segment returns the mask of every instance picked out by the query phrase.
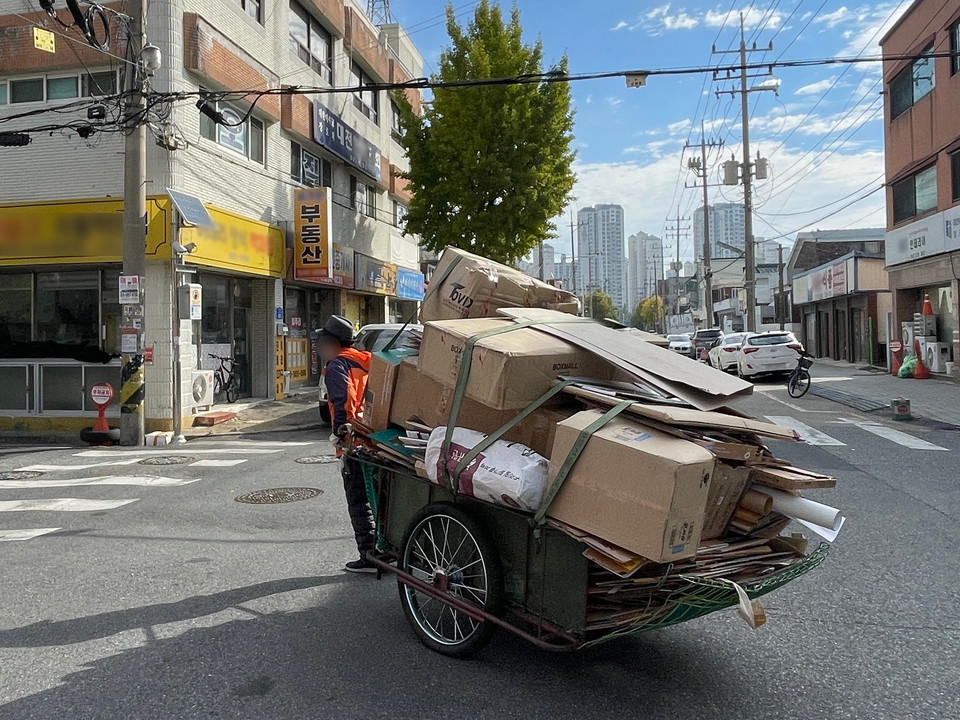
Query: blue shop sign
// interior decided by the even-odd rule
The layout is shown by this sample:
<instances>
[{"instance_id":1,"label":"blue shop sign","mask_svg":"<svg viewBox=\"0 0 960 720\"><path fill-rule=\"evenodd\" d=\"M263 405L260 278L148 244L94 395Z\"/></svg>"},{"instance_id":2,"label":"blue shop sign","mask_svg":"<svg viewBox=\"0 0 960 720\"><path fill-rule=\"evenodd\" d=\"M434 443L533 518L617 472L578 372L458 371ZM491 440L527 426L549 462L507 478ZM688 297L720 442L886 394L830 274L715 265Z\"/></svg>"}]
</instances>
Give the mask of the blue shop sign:
<instances>
[{"instance_id":1,"label":"blue shop sign","mask_svg":"<svg viewBox=\"0 0 960 720\"><path fill-rule=\"evenodd\" d=\"M314 101L314 137L315 141L378 182L381 182L381 153L378 147L374 145L348 125L338 115L318 101Z\"/></svg>"},{"instance_id":2,"label":"blue shop sign","mask_svg":"<svg viewBox=\"0 0 960 720\"><path fill-rule=\"evenodd\" d=\"M397 275L397 297L409 300L423 300L425 291L424 275L420 272L402 268L398 268Z\"/></svg>"}]
</instances>

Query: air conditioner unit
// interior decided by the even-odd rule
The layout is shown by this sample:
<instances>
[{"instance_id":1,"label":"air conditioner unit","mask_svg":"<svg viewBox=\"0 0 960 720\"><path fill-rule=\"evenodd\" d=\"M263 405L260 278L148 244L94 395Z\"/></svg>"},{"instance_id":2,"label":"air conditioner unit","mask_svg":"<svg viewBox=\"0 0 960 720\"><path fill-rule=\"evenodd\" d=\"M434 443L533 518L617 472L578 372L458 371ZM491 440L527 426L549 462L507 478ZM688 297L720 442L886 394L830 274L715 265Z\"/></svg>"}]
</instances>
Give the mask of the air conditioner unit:
<instances>
[{"instance_id":1,"label":"air conditioner unit","mask_svg":"<svg viewBox=\"0 0 960 720\"><path fill-rule=\"evenodd\" d=\"M937 336L921 336L915 335L915 339L919 344L921 356L924 358L924 362L926 362L926 351L927 347L937 343Z\"/></svg>"},{"instance_id":2,"label":"air conditioner unit","mask_svg":"<svg viewBox=\"0 0 960 720\"><path fill-rule=\"evenodd\" d=\"M208 406L212 406L214 402L214 371L210 370L196 370L192 372L192 380L191 393L193 402L195 407Z\"/></svg>"},{"instance_id":3,"label":"air conditioner unit","mask_svg":"<svg viewBox=\"0 0 960 720\"><path fill-rule=\"evenodd\" d=\"M950 356L950 343L932 342L934 343L927 343L924 355L924 360L927 367L932 373L946 373L946 364L949 360Z\"/></svg>"},{"instance_id":4,"label":"air conditioner unit","mask_svg":"<svg viewBox=\"0 0 960 720\"><path fill-rule=\"evenodd\" d=\"M914 354L914 324L911 322L905 322L901 324L901 338L904 349L904 354Z\"/></svg>"}]
</instances>

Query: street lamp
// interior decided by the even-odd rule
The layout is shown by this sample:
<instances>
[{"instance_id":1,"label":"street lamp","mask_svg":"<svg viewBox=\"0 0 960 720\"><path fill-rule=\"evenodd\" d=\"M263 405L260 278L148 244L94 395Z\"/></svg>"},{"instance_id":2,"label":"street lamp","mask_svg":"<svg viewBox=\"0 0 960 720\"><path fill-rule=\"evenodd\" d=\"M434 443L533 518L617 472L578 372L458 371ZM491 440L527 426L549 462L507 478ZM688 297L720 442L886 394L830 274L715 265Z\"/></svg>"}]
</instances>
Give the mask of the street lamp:
<instances>
[{"instance_id":1,"label":"street lamp","mask_svg":"<svg viewBox=\"0 0 960 720\"><path fill-rule=\"evenodd\" d=\"M185 245L178 241L174 241L172 245L171 262L171 269L173 324L172 348L171 357L173 364L173 421L174 443L179 444L187 443L182 431L182 370L181 347L181 319L180 296L181 274L192 272L184 266L184 256L192 254L197 250L197 243L191 242Z\"/></svg>"}]
</instances>

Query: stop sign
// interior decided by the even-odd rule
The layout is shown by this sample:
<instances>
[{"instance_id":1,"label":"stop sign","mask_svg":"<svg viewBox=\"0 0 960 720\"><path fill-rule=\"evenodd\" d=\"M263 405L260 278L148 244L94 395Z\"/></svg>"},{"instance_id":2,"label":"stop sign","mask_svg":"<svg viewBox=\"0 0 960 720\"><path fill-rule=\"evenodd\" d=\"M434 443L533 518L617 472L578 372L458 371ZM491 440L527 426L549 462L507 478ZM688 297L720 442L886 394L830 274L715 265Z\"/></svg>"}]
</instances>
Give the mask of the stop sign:
<instances>
[{"instance_id":1,"label":"stop sign","mask_svg":"<svg viewBox=\"0 0 960 720\"><path fill-rule=\"evenodd\" d=\"M893 352L900 352L903 348L902 343L898 340L891 340L889 344L889 349Z\"/></svg>"},{"instance_id":2,"label":"stop sign","mask_svg":"<svg viewBox=\"0 0 960 720\"><path fill-rule=\"evenodd\" d=\"M114 389L109 383L103 382L93 386L91 390L91 396L95 404L102 406L107 405L112 401L114 395Z\"/></svg>"}]
</instances>

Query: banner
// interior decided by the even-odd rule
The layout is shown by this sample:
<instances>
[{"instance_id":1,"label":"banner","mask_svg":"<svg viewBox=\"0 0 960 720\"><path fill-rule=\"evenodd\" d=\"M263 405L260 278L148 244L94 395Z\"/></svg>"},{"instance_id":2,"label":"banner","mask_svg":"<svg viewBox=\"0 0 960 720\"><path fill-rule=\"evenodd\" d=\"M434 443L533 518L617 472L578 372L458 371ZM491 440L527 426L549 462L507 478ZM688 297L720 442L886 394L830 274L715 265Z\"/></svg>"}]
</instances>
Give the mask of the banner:
<instances>
[{"instance_id":1,"label":"banner","mask_svg":"<svg viewBox=\"0 0 960 720\"><path fill-rule=\"evenodd\" d=\"M314 101L314 140L378 182L382 180L381 153L379 148L357 132L332 111L321 103Z\"/></svg>"},{"instance_id":2,"label":"banner","mask_svg":"<svg viewBox=\"0 0 960 720\"><path fill-rule=\"evenodd\" d=\"M397 273L397 291L396 293L399 298L418 301L423 300L425 292L424 275L420 272L406 269L398 266Z\"/></svg>"},{"instance_id":3,"label":"banner","mask_svg":"<svg viewBox=\"0 0 960 720\"><path fill-rule=\"evenodd\" d=\"M331 193L330 188L299 188L294 190L294 220L295 224L294 277L299 280L321 281L332 276L333 260Z\"/></svg>"},{"instance_id":4,"label":"banner","mask_svg":"<svg viewBox=\"0 0 960 720\"><path fill-rule=\"evenodd\" d=\"M363 291L386 295L396 295L398 270L397 266L391 263L380 261L359 253L355 253L355 289Z\"/></svg>"}]
</instances>

